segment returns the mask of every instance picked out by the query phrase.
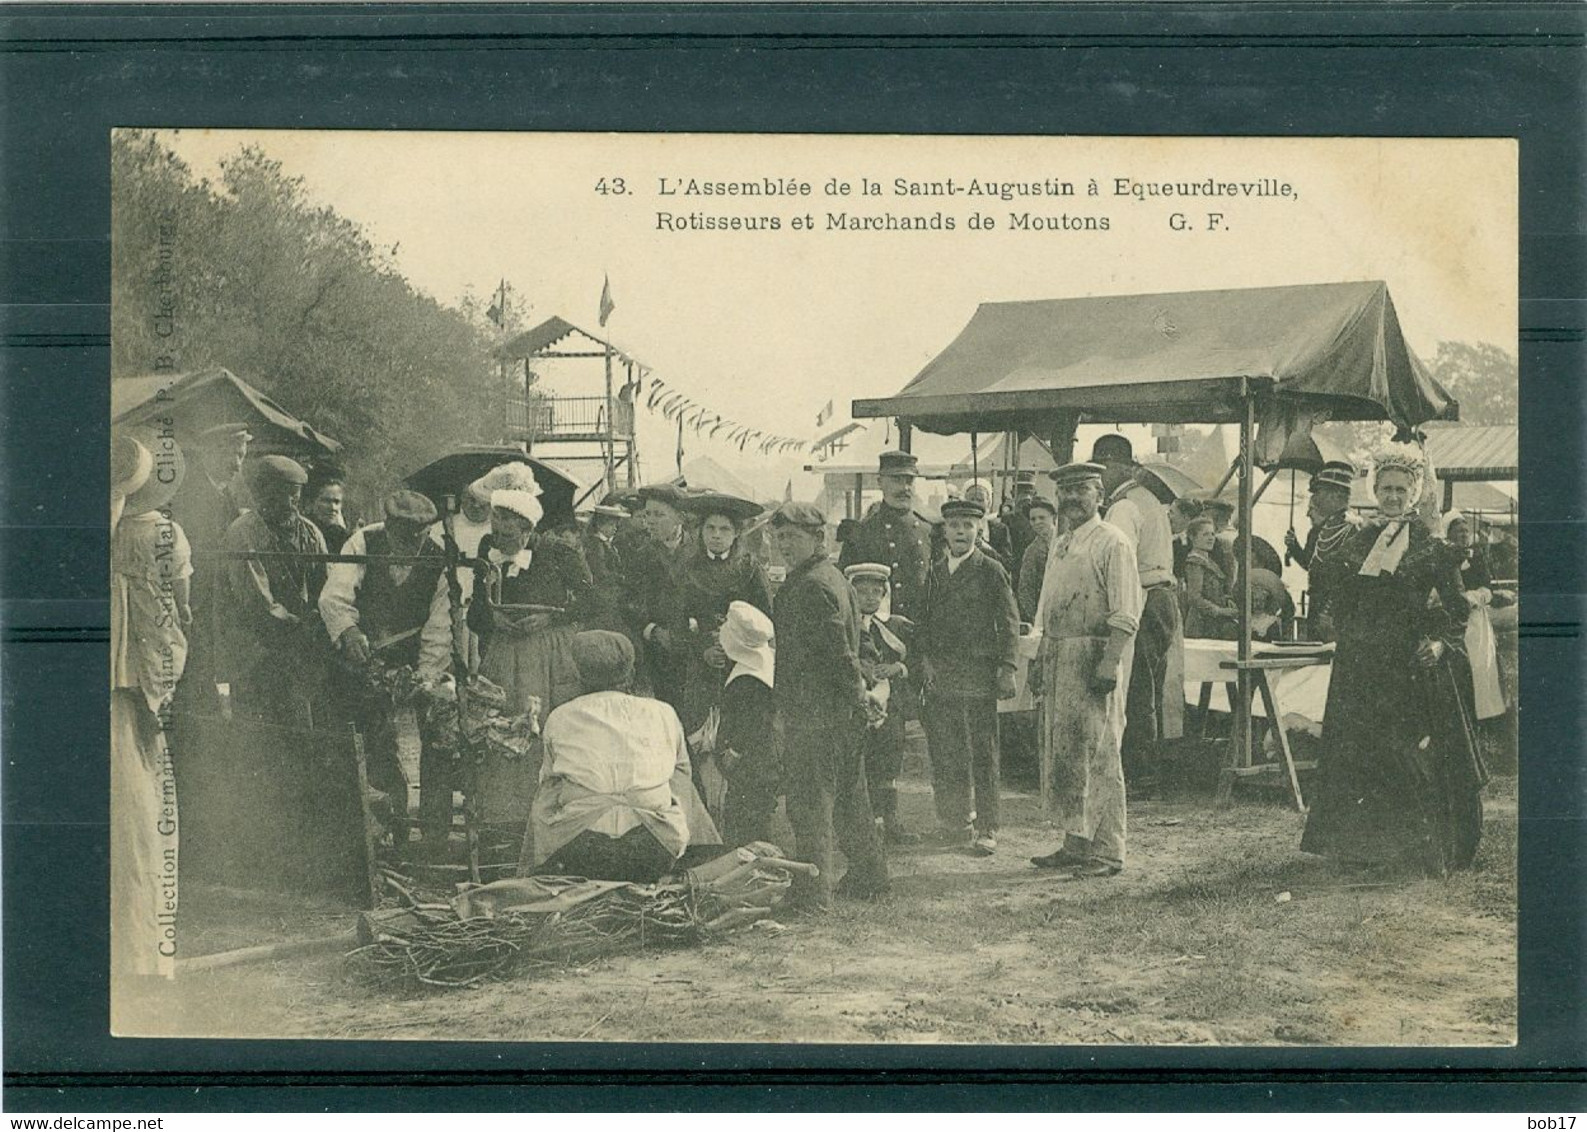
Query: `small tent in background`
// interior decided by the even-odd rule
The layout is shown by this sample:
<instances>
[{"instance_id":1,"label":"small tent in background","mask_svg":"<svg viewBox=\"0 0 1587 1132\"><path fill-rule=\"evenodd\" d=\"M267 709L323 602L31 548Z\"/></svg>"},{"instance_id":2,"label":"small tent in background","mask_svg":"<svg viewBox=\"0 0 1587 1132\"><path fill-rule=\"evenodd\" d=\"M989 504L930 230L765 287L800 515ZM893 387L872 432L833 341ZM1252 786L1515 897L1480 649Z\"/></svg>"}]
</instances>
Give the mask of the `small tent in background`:
<instances>
[{"instance_id":1,"label":"small tent in background","mask_svg":"<svg viewBox=\"0 0 1587 1132\"><path fill-rule=\"evenodd\" d=\"M681 470L681 476L691 491L708 490L751 501L764 502L756 490L738 476L727 470L709 456L700 456L686 462Z\"/></svg>"},{"instance_id":2,"label":"small tent in background","mask_svg":"<svg viewBox=\"0 0 1587 1132\"><path fill-rule=\"evenodd\" d=\"M244 423L254 438L249 448L252 455L279 454L311 460L338 452L343 446L276 402L271 397L223 368L180 374L155 374L117 379L111 382L112 422L115 426L142 426L160 417L173 417L179 441L185 442L211 426L233 422Z\"/></svg>"}]
</instances>

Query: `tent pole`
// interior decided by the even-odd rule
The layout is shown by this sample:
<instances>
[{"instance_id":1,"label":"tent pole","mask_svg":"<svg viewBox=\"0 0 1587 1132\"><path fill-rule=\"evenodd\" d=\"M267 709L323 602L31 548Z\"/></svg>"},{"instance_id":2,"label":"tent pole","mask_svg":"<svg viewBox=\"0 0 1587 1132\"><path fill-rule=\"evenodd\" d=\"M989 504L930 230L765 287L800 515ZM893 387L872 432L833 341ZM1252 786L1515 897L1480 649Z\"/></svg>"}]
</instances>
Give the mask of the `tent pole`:
<instances>
[{"instance_id":1,"label":"tent pole","mask_svg":"<svg viewBox=\"0 0 1587 1132\"><path fill-rule=\"evenodd\" d=\"M1273 481L1277 473L1277 468L1268 472L1262 483L1257 487L1253 495L1252 502L1253 504L1260 500L1261 497L1267 488Z\"/></svg>"},{"instance_id":2,"label":"tent pole","mask_svg":"<svg viewBox=\"0 0 1587 1132\"><path fill-rule=\"evenodd\" d=\"M1218 498L1231 479L1242 466L1242 458L1238 453L1217 485L1209 494L1209 498L1214 499Z\"/></svg>"},{"instance_id":3,"label":"tent pole","mask_svg":"<svg viewBox=\"0 0 1587 1132\"><path fill-rule=\"evenodd\" d=\"M907 453L911 451L912 435L912 429L910 425L900 418L897 422L899 450Z\"/></svg>"},{"instance_id":4,"label":"tent pole","mask_svg":"<svg viewBox=\"0 0 1587 1132\"><path fill-rule=\"evenodd\" d=\"M1079 417L1078 412L1059 413L1053 424L1050 436L1049 451L1056 468L1071 463L1074 459L1074 448Z\"/></svg>"},{"instance_id":5,"label":"tent pole","mask_svg":"<svg viewBox=\"0 0 1587 1132\"><path fill-rule=\"evenodd\" d=\"M1252 672L1244 666L1252 656L1251 627L1252 616L1251 547L1253 455L1254 403L1246 382L1242 379L1243 411L1238 455L1240 535L1236 546L1241 574L1239 592L1239 637L1237 643L1237 658L1241 665L1237 672L1238 703L1234 711L1234 764L1236 768L1250 767L1252 758ZM1225 775L1225 781L1231 792L1234 775ZM1273 726L1282 726L1281 721L1273 720Z\"/></svg>"}]
</instances>

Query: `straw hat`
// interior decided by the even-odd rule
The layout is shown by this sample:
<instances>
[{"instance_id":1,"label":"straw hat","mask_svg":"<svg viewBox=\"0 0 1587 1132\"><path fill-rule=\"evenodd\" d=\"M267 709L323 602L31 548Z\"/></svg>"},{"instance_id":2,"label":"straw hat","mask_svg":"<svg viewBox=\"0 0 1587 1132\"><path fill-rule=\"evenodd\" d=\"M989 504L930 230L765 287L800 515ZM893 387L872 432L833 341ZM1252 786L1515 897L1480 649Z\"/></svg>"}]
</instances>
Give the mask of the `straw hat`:
<instances>
[{"instance_id":1,"label":"straw hat","mask_svg":"<svg viewBox=\"0 0 1587 1132\"><path fill-rule=\"evenodd\" d=\"M145 513L167 507L185 480L186 462L181 446L170 432L158 433L146 426L129 430L128 436L149 454L151 467L147 476L140 485L126 496L123 514L129 516Z\"/></svg>"}]
</instances>

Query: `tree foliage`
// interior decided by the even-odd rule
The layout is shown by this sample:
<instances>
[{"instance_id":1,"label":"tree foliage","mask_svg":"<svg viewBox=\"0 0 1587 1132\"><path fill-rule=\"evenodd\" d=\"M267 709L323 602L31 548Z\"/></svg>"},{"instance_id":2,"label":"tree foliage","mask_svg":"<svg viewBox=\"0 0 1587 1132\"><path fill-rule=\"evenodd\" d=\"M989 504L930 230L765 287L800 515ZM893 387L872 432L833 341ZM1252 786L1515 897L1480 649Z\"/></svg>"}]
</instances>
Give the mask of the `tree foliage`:
<instances>
[{"instance_id":1,"label":"tree foliage","mask_svg":"<svg viewBox=\"0 0 1587 1132\"><path fill-rule=\"evenodd\" d=\"M200 179L154 136L143 131L120 131L113 140L112 378L150 373L161 354L171 356L177 373L224 366L346 446L342 459L367 501L406 473L461 443L498 440L501 427L503 389L488 353L492 334L469 312L448 308L414 289L358 224L311 200L302 182L257 148L244 148L223 163L219 185ZM169 304L174 333L163 339L156 330L162 304Z\"/></svg>"},{"instance_id":2,"label":"tree foliage","mask_svg":"<svg viewBox=\"0 0 1587 1132\"><path fill-rule=\"evenodd\" d=\"M1471 343L1444 341L1439 344L1429 368L1434 378L1460 403L1460 422L1467 424L1515 424L1518 414L1518 369L1516 359L1504 350L1485 342Z\"/></svg>"}]
</instances>

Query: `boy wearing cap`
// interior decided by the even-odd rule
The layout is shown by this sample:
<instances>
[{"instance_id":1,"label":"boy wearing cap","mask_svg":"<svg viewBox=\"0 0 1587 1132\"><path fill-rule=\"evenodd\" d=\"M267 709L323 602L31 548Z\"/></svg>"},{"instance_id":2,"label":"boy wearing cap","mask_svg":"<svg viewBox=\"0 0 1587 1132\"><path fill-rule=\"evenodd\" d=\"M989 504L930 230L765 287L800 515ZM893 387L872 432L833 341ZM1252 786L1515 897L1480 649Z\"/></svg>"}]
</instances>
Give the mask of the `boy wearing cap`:
<instances>
[{"instance_id":1,"label":"boy wearing cap","mask_svg":"<svg viewBox=\"0 0 1587 1132\"><path fill-rule=\"evenodd\" d=\"M1358 527L1350 520L1349 507L1350 493L1355 477L1354 465L1331 460L1310 479L1307 512L1311 525L1305 544L1300 544L1293 530L1286 532L1285 543L1288 556L1308 571L1309 598L1307 634L1314 640L1328 641L1335 639L1331 606L1341 572L1348 573L1348 566L1342 564L1341 553Z\"/></svg>"},{"instance_id":2,"label":"boy wearing cap","mask_svg":"<svg viewBox=\"0 0 1587 1132\"><path fill-rule=\"evenodd\" d=\"M855 525L842 547L837 564L843 568L858 562L875 562L887 565L890 571L890 611L918 620L931 559L929 526L915 514L915 481L918 474L918 460L910 453L890 450L880 455L877 475L883 498L880 503Z\"/></svg>"},{"instance_id":3,"label":"boy wearing cap","mask_svg":"<svg viewBox=\"0 0 1587 1132\"><path fill-rule=\"evenodd\" d=\"M881 563L857 563L843 570L854 591L861 619L859 663L876 706L872 709L865 741L865 769L872 810L881 824L886 842L905 846L920 840L905 829L898 815L896 780L902 768L905 746L904 707L913 690L907 662L914 625L902 616L881 617L879 609L887 595L890 570Z\"/></svg>"},{"instance_id":4,"label":"boy wearing cap","mask_svg":"<svg viewBox=\"0 0 1587 1132\"><path fill-rule=\"evenodd\" d=\"M262 722L307 728L314 723L314 699L324 686L317 664L325 652L317 637L315 598L325 579L325 564L291 557L227 560L226 641L234 707L247 717ZM258 509L243 513L228 529L222 548L229 553L257 551L269 554L326 554L325 541L316 527L298 513L307 473L298 463L284 456L268 455L254 464L251 488Z\"/></svg>"},{"instance_id":5,"label":"boy wearing cap","mask_svg":"<svg viewBox=\"0 0 1587 1132\"><path fill-rule=\"evenodd\" d=\"M793 901L808 908L826 909L835 891L861 898L878 896L889 889L887 866L869 804L861 744L869 699L859 662L859 614L852 589L825 553L825 517L813 504L783 503L771 520L778 548L790 572L774 599L773 619L776 642L774 691L784 738L784 762L788 812L800 857L819 867L817 878L796 877ZM835 837L850 865L840 885L834 886Z\"/></svg>"},{"instance_id":6,"label":"boy wearing cap","mask_svg":"<svg viewBox=\"0 0 1587 1132\"><path fill-rule=\"evenodd\" d=\"M991 855L996 849L1000 784L997 701L1014 697L1019 616L1006 570L976 543L984 509L972 499L949 500L941 506L948 554L932 565L919 635L924 666L924 698L922 714L933 772L933 790L943 844L969 845L978 855Z\"/></svg>"}]
</instances>

